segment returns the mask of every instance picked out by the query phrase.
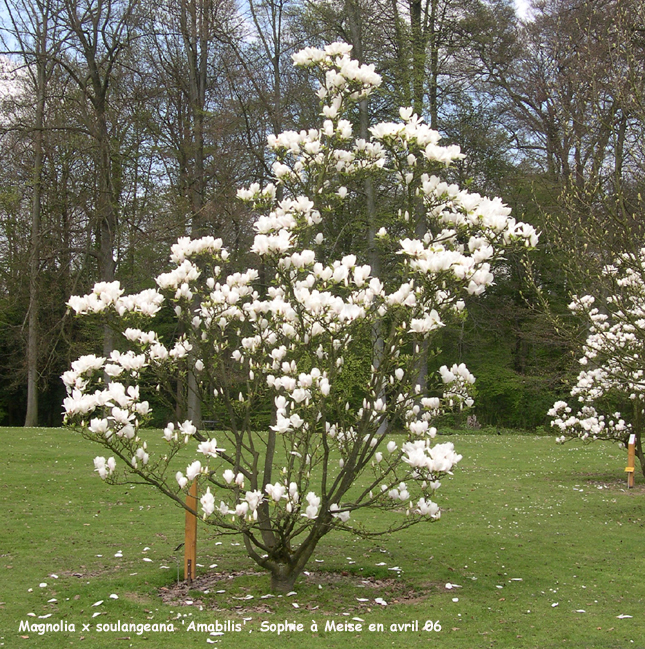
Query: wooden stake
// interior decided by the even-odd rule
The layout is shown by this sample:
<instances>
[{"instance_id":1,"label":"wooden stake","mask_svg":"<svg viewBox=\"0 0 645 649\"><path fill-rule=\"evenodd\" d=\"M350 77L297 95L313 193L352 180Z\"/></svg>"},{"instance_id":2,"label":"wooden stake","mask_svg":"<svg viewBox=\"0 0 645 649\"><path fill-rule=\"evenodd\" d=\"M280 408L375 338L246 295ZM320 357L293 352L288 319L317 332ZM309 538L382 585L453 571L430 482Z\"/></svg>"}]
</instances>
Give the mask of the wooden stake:
<instances>
[{"instance_id":1,"label":"wooden stake","mask_svg":"<svg viewBox=\"0 0 645 649\"><path fill-rule=\"evenodd\" d=\"M186 509L185 530L185 548L184 577L189 583L195 578L196 572L196 548L197 526L197 517ZM197 480L193 480L186 501L186 506L197 512Z\"/></svg>"},{"instance_id":2,"label":"wooden stake","mask_svg":"<svg viewBox=\"0 0 645 649\"><path fill-rule=\"evenodd\" d=\"M625 470L627 473L627 488L634 488L635 454L635 434L631 434L629 438L628 447L628 461L627 466Z\"/></svg>"}]
</instances>

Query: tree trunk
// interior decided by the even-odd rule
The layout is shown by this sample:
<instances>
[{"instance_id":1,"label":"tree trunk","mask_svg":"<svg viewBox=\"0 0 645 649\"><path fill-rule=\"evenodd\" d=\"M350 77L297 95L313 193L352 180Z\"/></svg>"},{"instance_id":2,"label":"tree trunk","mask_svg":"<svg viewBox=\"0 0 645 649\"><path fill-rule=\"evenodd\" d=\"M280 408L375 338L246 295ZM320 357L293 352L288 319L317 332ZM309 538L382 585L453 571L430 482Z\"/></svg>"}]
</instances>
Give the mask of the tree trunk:
<instances>
[{"instance_id":1,"label":"tree trunk","mask_svg":"<svg viewBox=\"0 0 645 649\"><path fill-rule=\"evenodd\" d=\"M293 588L297 579L304 569L312 555L319 541L329 529L328 525L319 520L306 538L301 544L299 548L289 557L287 561L276 561L269 563L266 567L271 571L271 587L272 591L283 594L290 592Z\"/></svg>"},{"instance_id":2,"label":"tree trunk","mask_svg":"<svg viewBox=\"0 0 645 649\"><path fill-rule=\"evenodd\" d=\"M188 198L191 206L191 237L198 238L204 236L207 232L206 214L204 213L206 180L205 163L205 144L204 121L206 95L208 42L210 31L210 18L211 4L210 0L193 3L183 0L181 5L180 24L188 61L188 92L189 114L191 122L191 139L188 157L192 161L191 176L188 180L189 192ZM201 425L201 403L198 380L194 372L189 368L187 376L187 398L186 402L187 416L198 429ZM189 358L191 366L196 359L194 349Z\"/></svg>"},{"instance_id":3,"label":"tree trunk","mask_svg":"<svg viewBox=\"0 0 645 649\"><path fill-rule=\"evenodd\" d=\"M98 191L96 212L99 220L99 267L100 280L104 282L114 282L116 265L114 258L114 253L117 224L117 217L112 180L111 150L105 107L101 99L96 109L98 154ZM103 356L109 357L114 348L114 334L109 325L104 325Z\"/></svg>"},{"instance_id":4,"label":"tree trunk","mask_svg":"<svg viewBox=\"0 0 645 649\"><path fill-rule=\"evenodd\" d=\"M271 572L271 591L275 593L286 594L294 590L296 580L300 573L295 571L293 566L289 564L277 564L275 568Z\"/></svg>"},{"instance_id":5,"label":"tree trunk","mask_svg":"<svg viewBox=\"0 0 645 649\"><path fill-rule=\"evenodd\" d=\"M426 45L422 25L422 0L411 0L410 5L410 17L412 61L412 84L413 104L414 112L422 117L424 100L425 62L426 57L425 46Z\"/></svg>"},{"instance_id":6,"label":"tree trunk","mask_svg":"<svg viewBox=\"0 0 645 649\"><path fill-rule=\"evenodd\" d=\"M410 11L412 47L412 72L413 104L414 112L421 117L424 111L426 68L426 49L429 41L430 45L430 62L431 66L429 94L430 126L436 130L438 119L437 97L438 71L438 39L437 14L438 0L431 0L423 8L421 0L411 0ZM426 395L427 385L429 340L425 339L420 343L414 345L414 353L418 360L417 369L418 373L416 382L421 396ZM427 231L425 216L425 210L421 197L416 197L414 207L416 223L415 233L418 238L422 240ZM423 11L427 14L424 20Z\"/></svg>"},{"instance_id":7,"label":"tree trunk","mask_svg":"<svg viewBox=\"0 0 645 649\"><path fill-rule=\"evenodd\" d=\"M367 237L367 254L372 276L380 277L380 260L376 243L377 224L373 180L367 176L364 181L364 188L368 226ZM354 0L347 0L346 5L347 18L353 49L353 54L361 64L365 64L362 37L362 25L360 9ZM372 332L372 362L375 368L379 367L383 358L384 344L382 336L382 324L379 320L374 326ZM359 102L360 132L360 137L369 140L369 108L368 99L364 98ZM382 425L383 431L388 424L385 420Z\"/></svg>"},{"instance_id":8,"label":"tree trunk","mask_svg":"<svg viewBox=\"0 0 645 649\"><path fill-rule=\"evenodd\" d=\"M640 463L641 471L645 478L645 455L643 451L641 431L642 431L642 426L641 424L643 412L643 401L637 398L634 402L634 421L632 430L635 435L635 453L638 458Z\"/></svg>"},{"instance_id":9,"label":"tree trunk","mask_svg":"<svg viewBox=\"0 0 645 649\"><path fill-rule=\"evenodd\" d=\"M101 281L112 282L115 278L116 263L114 257L118 223L119 183L114 183L113 154L114 148L108 124L108 118L114 105L110 103L110 87L115 81L117 61L120 55L127 51L131 23L137 4L136 0L123 6L111 0L93 5L91 10L83 9L79 0L65 0L64 6L70 29L77 41L78 56L72 57L80 68L73 71L71 63L63 64L72 74L91 106L92 111L89 129L96 144L96 163L97 192L95 210L99 264L99 277ZM111 328L104 326L103 356L109 356L114 347L114 338ZM108 34L104 26L109 23L115 25L115 31Z\"/></svg>"},{"instance_id":10,"label":"tree trunk","mask_svg":"<svg viewBox=\"0 0 645 649\"><path fill-rule=\"evenodd\" d=\"M38 426L38 346L39 330L38 323L39 301L38 280L39 268L42 182L44 123L44 113L46 94L46 61L45 56L47 45L48 16L44 15L39 38L37 56L36 87L37 99L34 129L34 151L31 243L29 266L29 305L27 359L27 374L28 388L25 427Z\"/></svg>"}]
</instances>

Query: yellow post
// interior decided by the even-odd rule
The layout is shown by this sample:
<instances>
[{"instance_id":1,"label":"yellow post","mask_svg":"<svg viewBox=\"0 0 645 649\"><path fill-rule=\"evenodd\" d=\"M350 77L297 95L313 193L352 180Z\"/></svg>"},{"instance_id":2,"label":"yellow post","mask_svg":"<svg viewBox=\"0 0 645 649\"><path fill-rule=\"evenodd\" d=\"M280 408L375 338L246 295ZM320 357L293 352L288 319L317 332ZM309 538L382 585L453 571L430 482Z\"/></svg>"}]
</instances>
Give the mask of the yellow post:
<instances>
[{"instance_id":1,"label":"yellow post","mask_svg":"<svg viewBox=\"0 0 645 649\"><path fill-rule=\"evenodd\" d=\"M629 438L628 447L628 461L627 466L625 470L627 473L627 488L634 488L635 454L635 434L631 434Z\"/></svg>"},{"instance_id":2,"label":"yellow post","mask_svg":"<svg viewBox=\"0 0 645 649\"><path fill-rule=\"evenodd\" d=\"M185 530L185 546L184 577L189 583L195 578L196 572L196 547L197 525L197 517L186 509ZM186 501L186 506L197 512L197 480L193 480Z\"/></svg>"}]
</instances>

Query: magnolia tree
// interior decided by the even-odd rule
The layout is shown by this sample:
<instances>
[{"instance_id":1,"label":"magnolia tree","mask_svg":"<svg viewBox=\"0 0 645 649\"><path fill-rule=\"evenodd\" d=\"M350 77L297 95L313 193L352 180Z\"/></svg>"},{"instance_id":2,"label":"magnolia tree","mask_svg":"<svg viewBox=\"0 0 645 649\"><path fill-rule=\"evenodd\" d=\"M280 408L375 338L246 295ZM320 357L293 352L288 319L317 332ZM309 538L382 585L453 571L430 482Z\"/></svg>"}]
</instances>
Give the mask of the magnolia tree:
<instances>
[{"instance_id":1,"label":"magnolia tree","mask_svg":"<svg viewBox=\"0 0 645 649\"><path fill-rule=\"evenodd\" d=\"M605 297L603 311L595 306L596 299L592 296L575 297L569 307L573 313L583 315L588 320L589 330L579 362L583 367L570 394L578 400L580 407L576 414L570 405L563 401L557 401L548 413L553 419L551 424L562 432L558 440L562 443L571 438L579 438L586 441L601 440L615 441L626 446L630 434L635 434L637 455L645 476L645 457L643 453L641 437L645 402L645 369L642 364L645 353L645 248L638 254L624 254L612 265L604 268L604 275L613 287L612 295ZM614 409L617 402L630 405L624 414Z\"/></svg>"},{"instance_id":2,"label":"magnolia tree","mask_svg":"<svg viewBox=\"0 0 645 649\"><path fill-rule=\"evenodd\" d=\"M458 146L440 147L438 134L409 109L400 109L401 122L374 125L369 140L355 138L349 116L353 107L381 83L373 68L350 59L350 46L337 43L322 49L309 48L293 56L296 65L312 69L318 80L322 122L320 128L268 137L276 184L254 185L238 194L259 213L252 251L263 266L263 283L256 268L235 272L220 238L181 239L172 248L170 271L156 278L157 288L126 297L118 282L97 284L89 295L71 298L68 305L79 314L99 313L115 322L124 333L123 349L106 358L83 356L63 376L69 394L64 403L66 424L105 448L106 455L95 458L95 469L106 482L145 481L184 507L188 488L197 480L199 492L198 516L224 533L241 533L248 555L271 574L273 590L289 591L323 536L336 529L371 537L440 518L441 510L435 499L442 479L461 459L451 443L436 443L432 420L447 408L472 404L467 391L475 379L464 365L443 366L426 397L416 384L417 364L413 350L439 330L451 313L463 311L465 294L479 295L493 283L492 265L509 245L534 246L538 238L531 226L515 222L503 202L463 191L433 175L461 156ZM403 206L379 233L382 254L393 258L386 278L376 276L352 254L333 259L324 234L325 215L340 209L344 201L357 201L366 176ZM169 421L163 432L166 451L153 455L143 430L151 414L140 387L149 380L160 389L190 372L196 377L198 396L206 412L216 401L227 414L215 439L189 421ZM360 408L351 407L344 386L348 371L344 361L378 330L384 352L373 359ZM169 344L152 329L157 312L170 302L186 333ZM268 401L274 409L273 425L263 431L255 430L253 413ZM361 514L367 507L398 512L379 528ZM415 237L418 218L424 219L424 237ZM177 467L178 454L191 460Z\"/></svg>"}]
</instances>

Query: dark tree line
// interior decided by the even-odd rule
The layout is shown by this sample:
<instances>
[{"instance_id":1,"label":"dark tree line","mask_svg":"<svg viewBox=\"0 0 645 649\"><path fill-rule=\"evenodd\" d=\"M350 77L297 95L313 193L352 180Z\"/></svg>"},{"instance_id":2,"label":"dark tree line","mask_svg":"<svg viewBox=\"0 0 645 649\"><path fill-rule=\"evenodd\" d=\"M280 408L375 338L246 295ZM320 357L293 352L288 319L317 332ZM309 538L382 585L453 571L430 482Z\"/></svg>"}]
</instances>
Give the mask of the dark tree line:
<instances>
[{"instance_id":1,"label":"dark tree line","mask_svg":"<svg viewBox=\"0 0 645 649\"><path fill-rule=\"evenodd\" d=\"M267 134L311 126L318 106L304 72L293 69L289 56L303 47L341 39L352 44L355 58L374 64L384 80L380 93L357 109L354 128L366 135L370 120L398 119L398 106L411 106L448 140L460 144L467 157L453 168L455 180L475 191L501 196L517 214L542 229L541 245L528 264L520 258L509 258L492 291L462 320L445 329L443 349L468 365L478 377L477 418L487 424L529 427L543 424L554 397L564 393L574 357L576 326L565 313L570 293L597 284L601 266L619 251L642 247L643 132L645 125L645 11L638 0L535 0L528 21L519 21L510 0L341 0L321 3L296 0L250 0L243 11L229 0L33 0L4 0L0 95L0 424L58 425L63 389L59 376L83 350L106 354L119 345L108 329L74 321L64 305L71 294L86 293L95 282L119 280L129 291L150 286L152 276L164 269L170 244L180 236L221 236L241 266L246 262L253 217L236 198L236 188L269 178L272 161L264 148ZM389 200L365 183L366 222L329 215L330 244L354 252L375 266L374 235L387 222ZM168 315L168 336L178 334Z\"/></svg>"}]
</instances>

